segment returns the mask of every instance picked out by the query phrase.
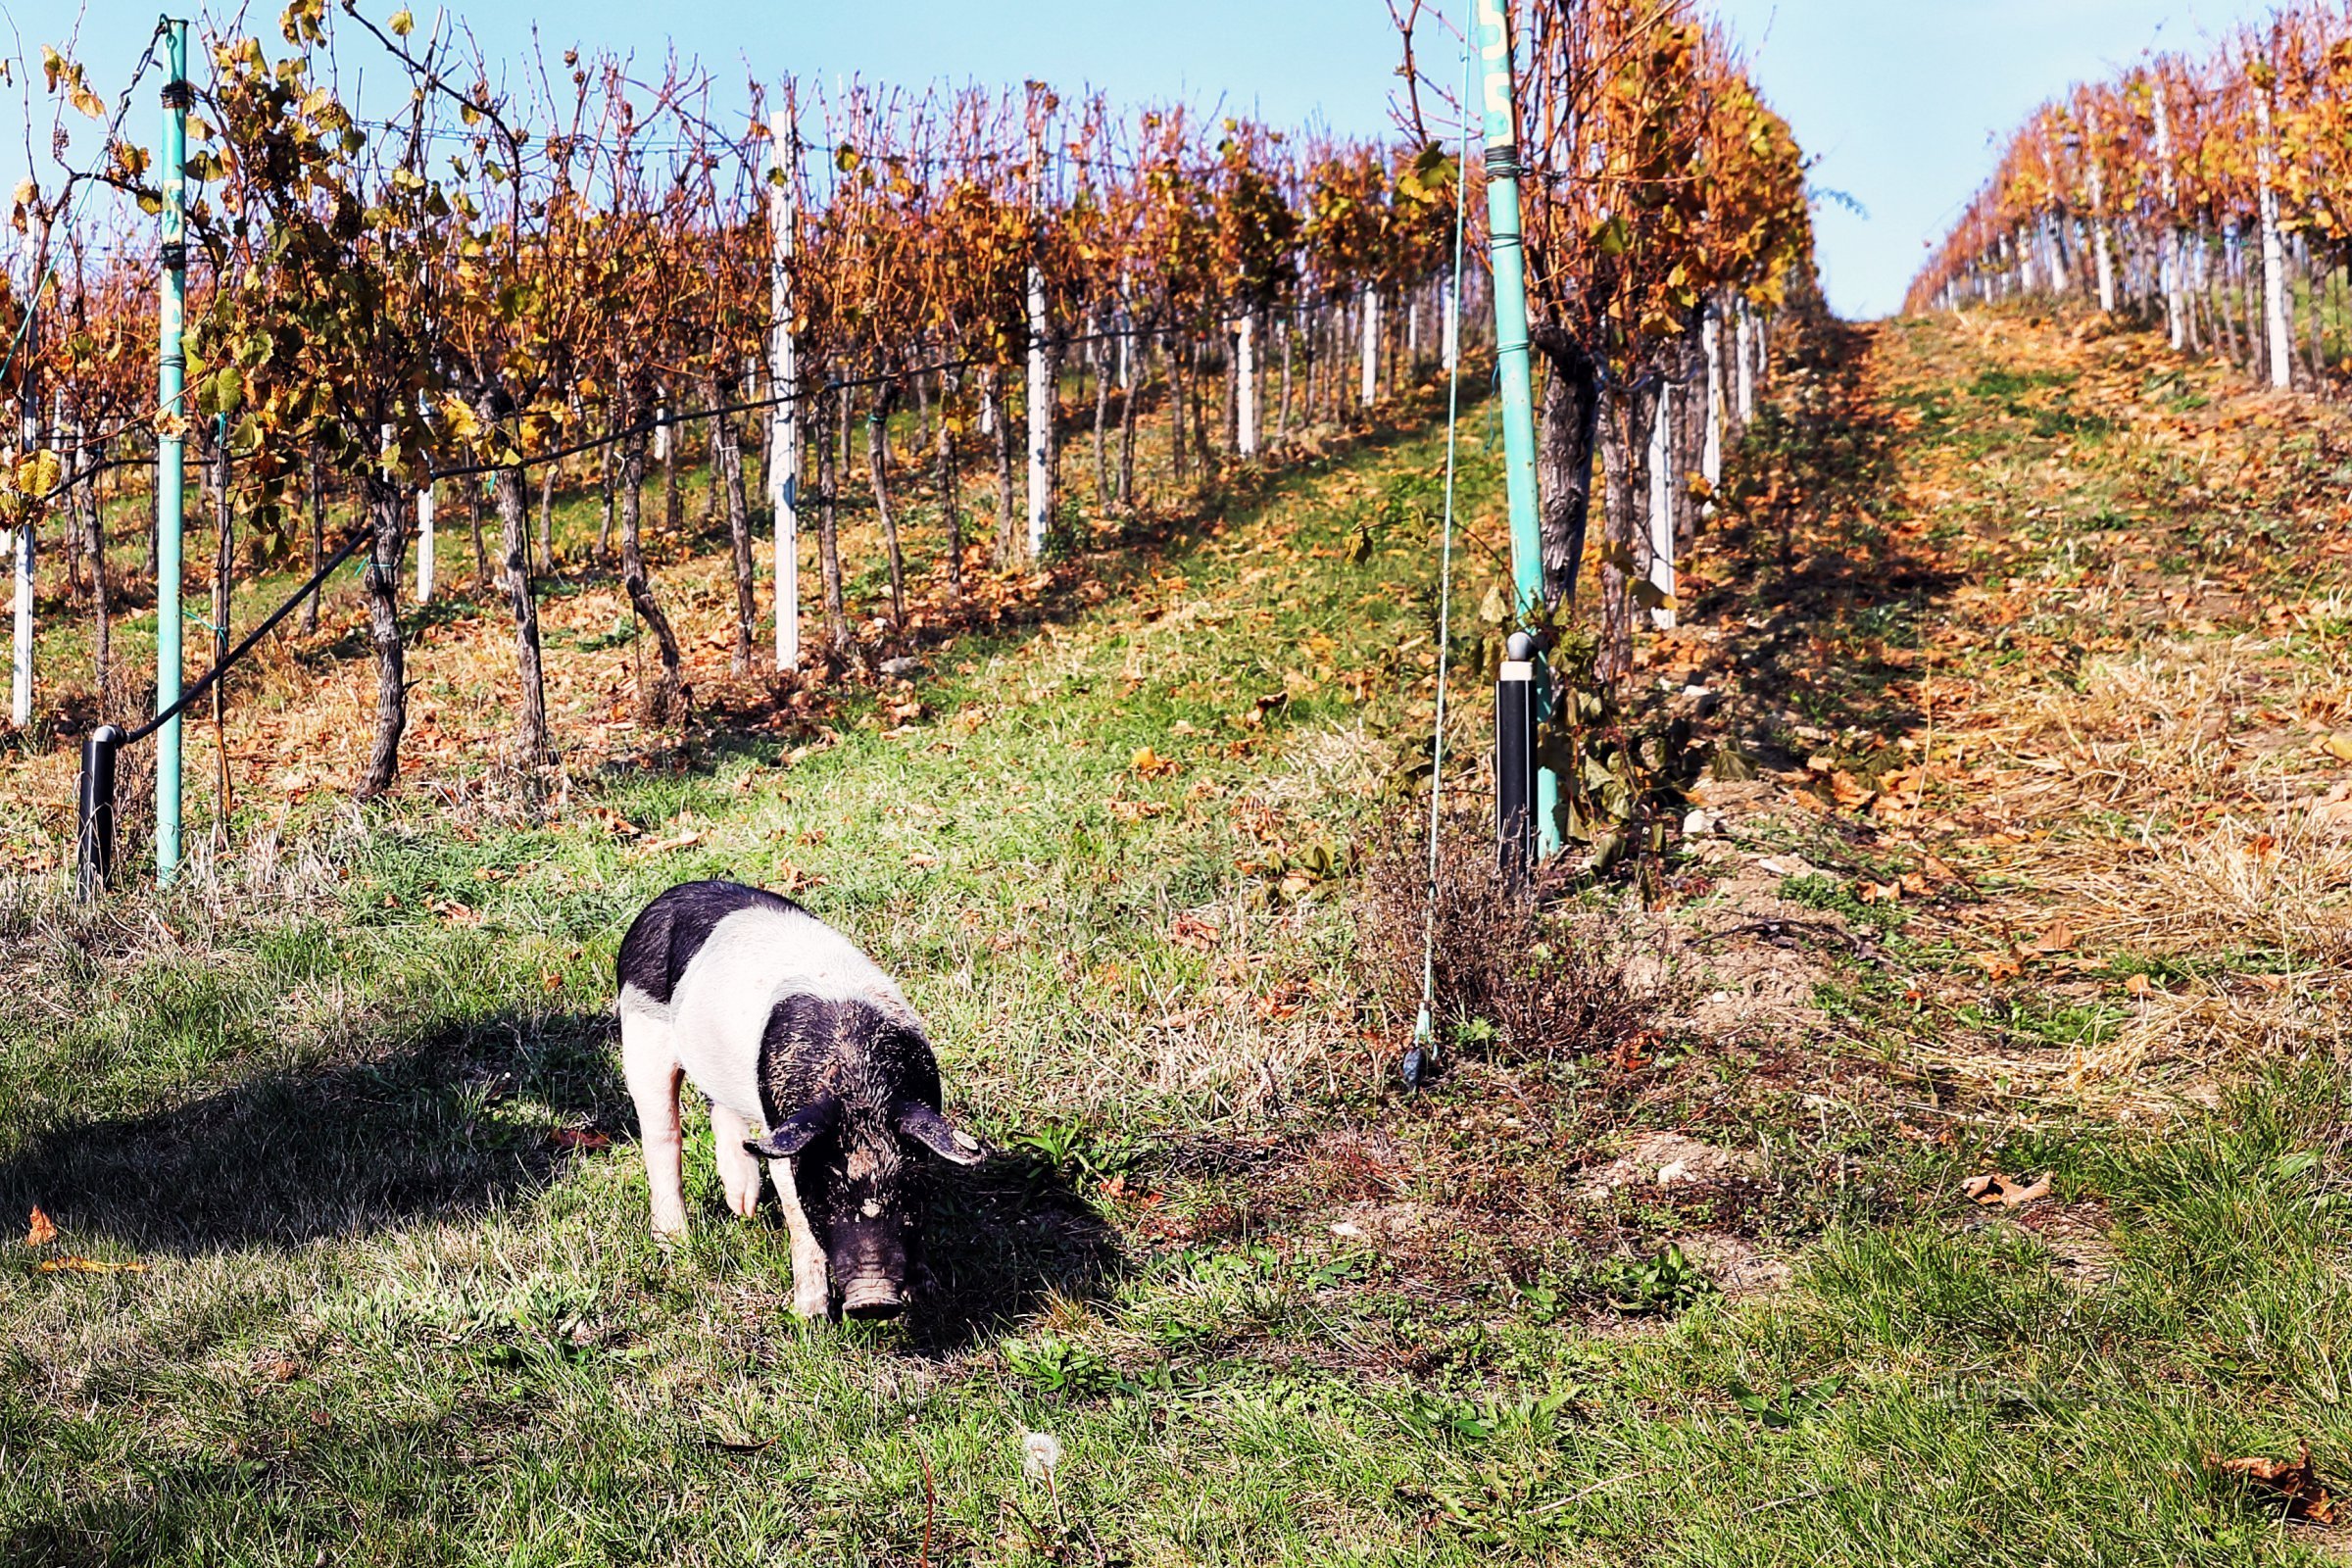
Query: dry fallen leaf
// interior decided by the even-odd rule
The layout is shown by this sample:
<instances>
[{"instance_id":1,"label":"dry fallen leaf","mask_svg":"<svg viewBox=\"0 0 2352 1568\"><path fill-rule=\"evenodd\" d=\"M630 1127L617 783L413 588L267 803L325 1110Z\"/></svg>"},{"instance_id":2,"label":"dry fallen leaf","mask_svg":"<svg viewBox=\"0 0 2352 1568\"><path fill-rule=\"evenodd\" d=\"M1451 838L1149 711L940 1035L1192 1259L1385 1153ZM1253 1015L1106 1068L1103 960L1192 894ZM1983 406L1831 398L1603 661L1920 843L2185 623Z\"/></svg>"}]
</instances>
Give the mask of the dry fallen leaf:
<instances>
[{"instance_id":1,"label":"dry fallen leaf","mask_svg":"<svg viewBox=\"0 0 2352 1568\"><path fill-rule=\"evenodd\" d=\"M1997 1170L1969 1178L1963 1184L1964 1195L1978 1204L1987 1206L1998 1205L2014 1208L2050 1197L2052 1180L2047 1173L2029 1184Z\"/></svg>"},{"instance_id":2,"label":"dry fallen leaf","mask_svg":"<svg viewBox=\"0 0 2352 1568\"><path fill-rule=\"evenodd\" d=\"M607 1135L591 1129L558 1128L550 1133L550 1143L560 1149L575 1151L596 1151L610 1148L612 1140Z\"/></svg>"},{"instance_id":3,"label":"dry fallen leaf","mask_svg":"<svg viewBox=\"0 0 2352 1568\"><path fill-rule=\"evenodd\" d=\"M140 1261L110 1262L70 1254L36 1261L32 1266L35 1271L44 1273L67 1272L102 1274L123 1272L144 1272L147 1266Z\"/></svg>"},{"instance_id":4,"label":"dry fallen leaf","mask_svg":"<svg viewBox=\"0 0 2352 1568\"><path fill-rule=\"evenodd\" d=\"M1171 931L1171 939L1176 945L1198 952L1205 952L1217 943L1222 935L1218 926L1191 912L1178 914Z\"/></svg>"},{"instance_id":5,"label":"dry fallen leaf","mask_svg":"<svg viewBox=\"0 0 2352 1568\"><path fill-rule=\"evenodd\" d=\"M39 1248L55 1241L59 1233L55 1225L40 1207L36 1205L30 1209L28 1232L23 1244L27 1248Z\"/></svg>"},{"instance_id":6,"label":"dry fallen leaf","mask_svg":"<svg viewBox=\"0 0 2352 1568\"><path fill-rule=\"evenodd\" d=\"M1178 765L1174 760L1160 757L1149 745L1137 750L1132 757L1131 767L1139 776L1150 777L1156 776L1174 771Z\"/></svg>"},{"instance_id":7,"label":"dry fallen leaf","mask_svg":"<svg viewBox=\"0 0 2352 1568\"><path fill-rule=\"evenodd\" d=\"M2080 937L2064 920L2054 923L2030 945L2033 952L2043 954L2051 954L2069 951L2077 945Z\"/></svg>"},{"instance_id":8,"label":"dry fallen leaf","mask_svg":"<svg viewBox=\"0 0 2352 1568\"><path fill-rule=\"evenodd\" d=\"M2004 1206L2015 1208L2049 1197L2051 1192L2051 1177L2045 1172L2038 1180L2027 1185L2010 1187L2001 1194L2000 1200Z\"/></svg>"},{"instance_id":9,"label":"dry fallen leaf","mask_svg":"<svg viewBox=\"0 0 2352 1568\"><path fill-rule=\"evenodd\" d=\"M2207 1466L2219 1474L2236 1479L2251 1489L2286 1502L2286 1518L2324 1525L2331 1524L2335 1517L2335 1500L2318 1476L2311 1459L2310 1446L2302 1444L2299 1458L2294 1463L2258 1456L2224 1459L2207 1454Z\"/></svg>"}]
</instances>

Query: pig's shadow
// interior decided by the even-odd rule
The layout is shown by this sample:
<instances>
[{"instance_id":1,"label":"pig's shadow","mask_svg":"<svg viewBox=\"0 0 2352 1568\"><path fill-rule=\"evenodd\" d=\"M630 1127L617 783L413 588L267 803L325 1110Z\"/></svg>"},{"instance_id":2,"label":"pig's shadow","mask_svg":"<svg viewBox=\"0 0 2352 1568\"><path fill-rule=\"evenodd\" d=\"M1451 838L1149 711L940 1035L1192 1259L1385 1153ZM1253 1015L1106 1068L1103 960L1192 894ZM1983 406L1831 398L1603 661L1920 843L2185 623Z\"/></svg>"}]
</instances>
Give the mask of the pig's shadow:
<instances>
[{"instance_id":1,"label":"pig's shadow","mask_svg":"<svg viewBox=\"0 0 2352 1568\"><path fill-rule=\"evenodd\" d=\"M70 1236L104 1236L141 1252L188 1255L359 1236L418 1219L452 1218L488 1210L546 1187L569 1155L551 1135L542 1107L619 1141L633 1134L633 1118L608 1045L612 1024L601 1012L491 1016L453 1027L403 1053L264 1075L169 1107L54 1128L34 1135L0 1161L0 1214L20 1216L40 1204Z\"/></svg>"},{"instance_id":2,"label":"pig's shadow","mask_svg":"<svg viewBox=\"0 0 2352 1568\"><path fill-rule=\"evenodd\" d=\"M1057 1172L1037 1157L1000 1155L968 1173L948 1173L938 1180L930 1200L924 1251L933 1286L919 1297L905 1325L907 1347L919 1354L947 1354L1020 1321L1051 1297L1089 1298L1102 1295L1126 1261L1112 1226Z\"/></svg>"}]
</instances>

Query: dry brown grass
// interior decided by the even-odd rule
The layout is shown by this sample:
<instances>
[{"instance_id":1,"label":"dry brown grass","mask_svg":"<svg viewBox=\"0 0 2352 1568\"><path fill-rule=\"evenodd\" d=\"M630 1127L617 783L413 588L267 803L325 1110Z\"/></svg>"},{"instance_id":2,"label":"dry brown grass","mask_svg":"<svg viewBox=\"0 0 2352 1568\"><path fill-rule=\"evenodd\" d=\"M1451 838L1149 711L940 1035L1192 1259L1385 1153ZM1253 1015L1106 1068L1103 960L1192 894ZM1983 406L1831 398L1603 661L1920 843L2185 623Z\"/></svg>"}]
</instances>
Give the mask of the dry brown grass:
<instances>
[{"instance_id":1,"label":"dry brown grass","mask_svg":"<svg viewBox=\"0 0 2352 1568\"><path fill-rule=\"evenodd\" d=\"M1425 819L1409 815L1391 830L1365 866L1365 940L1374 968L1373 981L1395 1035L1412 1030L1422 998L1425 930L1434 938L1433 1017L1442 1056L1460 1048L1494 1060L1524 1061L1575 1056L1625 1059L1683 1007L1688 988L1668 926L1627 911L1557 901L1558 888L1529 890L1507 881L1498 867L1491 830L1478 818L1455 815L1441 826L1433 917Z\"/></svg>"}]
</instances>

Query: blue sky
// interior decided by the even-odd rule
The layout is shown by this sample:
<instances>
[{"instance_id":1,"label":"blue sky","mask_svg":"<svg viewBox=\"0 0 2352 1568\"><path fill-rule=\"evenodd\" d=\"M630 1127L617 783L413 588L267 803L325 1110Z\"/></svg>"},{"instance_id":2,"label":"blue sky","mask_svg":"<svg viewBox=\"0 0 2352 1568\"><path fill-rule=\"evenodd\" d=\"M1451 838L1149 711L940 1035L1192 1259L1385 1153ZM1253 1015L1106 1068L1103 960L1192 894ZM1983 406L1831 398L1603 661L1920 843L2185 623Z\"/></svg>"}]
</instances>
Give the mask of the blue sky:
<instances>
[{"instance_id":1,"label":"blue sky","mask_svg":"<svg viewBox=\"0 0 2352 1568\"><path fill-rule=\"evenodd\" d=\"M454 5L494 55L523 53L536 27L550 57L580 39L656 58L671 42L731 76L823 71L913 84L939 79L1012 82L1034 74L1067 88L1090 82L1121 100L1176 96L1246 109L1279 125L1317 121L1343 133L1386 130L1398 53L1384 0L899 0L888 6L805 0L522 3ZM1713 0L1715 10L1748 47L1756 76L1818 162L1814 180L1862 204L1867 218L1827 202L1818 215L1823 268L1833 305L1848 315L1892 311L1924 252L1989 169L1995 137L2071 80L2129 63L2150 45L2190 47L2268 7L2244 0ZM153 26L155 0L91 0L86 8L47 0L11 0L0 7L29 58L78 25L93 85L111 99ZM0 147L0 176L12 185L24 163L21 147ZM129 124L152 136L153 94L143 88ZM272 28L279 0L253 0L252 22ZM430 0L410 0L421 24L435 17Z\"/></svg>"},{"instance_id":2,"label":"blue sky","mask_svg":"<svg viewBox=\"0 0 2352 1568\"><path fill-rule=\"evenodd\" d=\"M1752 73L1816 162L1815 185L1845 192L1867 209L1867 219L1829 201L1817 205L1817 232L1824 278L1833 305L1845 315L1879 315L1897 309L1909 278L1991 168L1999 144L2033 108L2073 81L2126 67L2151 47L2201 52L2242 20L2268 15L2269 5L2246 0L1714 0L1716 10L1747 47Z\"/></svg>"}]
</instances>

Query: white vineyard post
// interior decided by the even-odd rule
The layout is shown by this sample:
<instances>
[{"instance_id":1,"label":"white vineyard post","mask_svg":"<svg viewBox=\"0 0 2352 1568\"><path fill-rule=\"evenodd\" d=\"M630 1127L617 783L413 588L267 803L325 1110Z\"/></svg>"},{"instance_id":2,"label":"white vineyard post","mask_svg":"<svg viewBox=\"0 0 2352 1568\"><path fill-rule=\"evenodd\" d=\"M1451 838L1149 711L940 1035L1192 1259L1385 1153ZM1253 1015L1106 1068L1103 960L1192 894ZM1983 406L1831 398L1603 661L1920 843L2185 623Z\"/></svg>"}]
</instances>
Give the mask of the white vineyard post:
<instances>
[{"instance_id":1,"label":"white vineyard post","mask_svg":"<svg viewBox=\"0 0 2352 1568\"><path fill-rule=\"evenodd\" d=\"M769 349L769 384L774 403L766 475L774 518L775 656L778 672L797 668L800 652L797 518L797 502L802 456L797 399L798 383L791 265L795 243L798 162L797 118L788 84L785 109L770 116L772 171L768 202L771 232L771 323Z\"/></svg>"},{"instance_id":2,"label":"white vineyard post","mask_svg":"<svg viewBox=\"0 0 2352 1568\"><path fill-rule=\"evenodd\" d=\"M1055 395L1051 376L1047 293L1044 275L1035 254L1043 194L1043 150L1041 128L1032 121L1029 143L1032 258L1027 268L1026 316L1027 537L1028 559L1034 562L1043 558L1051 520L1051 443Z\"/></svg>"},{"instance_id":3,"label":"white vineyard post","mask_svg":"<svg viewBox=\"0 0 2352 1568\"><path fill-rule=\"evenodd\" d=\"M1360 405L1368 409L1375 404L1378 364L1378 338L1380 308L1380 294L1376 287L1366 285L1361 291L1360 390Z\"/></svg>"},{"instance_id":4,"label":"white vineyard post","mask_svg":"<svg viewBox=\"0 0 2352 1568\"><path fill-rule=\"evenodd\" d=\"M416 598L420 605L431 604L435 585L436 504L433 485L429 479L416 493L418 546L416 561Z\"/></svg>"},{"instance_id":5,"label":"white vineyard post","mask_svg":"<svg viewBox=\"0 0 2352 1568\"><path fill-rule=\"evenodd\" d=\"M11 715L13 724L22 730L31 722L34 659L34 585L37 540L28 520L13 529L12 575L14 581L13 649L11 695Z\"/></svg>"},{"instance_id":6,"label":"white vineyard post","mask_svg":"<svg viewBox=\"0 0 2352 1568\"><path fill-rule=\"evenodd\" d=\"M1445 312L1445 370L1450 377L1463 356L1463 328L1460 324L1460 308ZM1441 299L1453 299L1453 268L1448 265L1445 281L1445 295Z\"/></svg>"},{"instance_id":7,"label":"white vineyard post","mask_svg":"<svg viewBox=\"0 0 2352 1568\"><path fill-rule=\"evenodd\" d=\"M1743 428L1753 418L1755 379L1754 351L1751 311L1746 301L1742 298L1735 301L1734 313L1736 347L1737 411L1740 422Z\"/></svg>"},{"instance_id":8,"label":"white vineyard post","mask_svg":"<svg viewBox=\"0 0 2352 1568\"><path fill-rule=\"evenodd\" d=\"M2095 147L2095 121L2086 124L2082 145L2092 204L2091 227L2096 269L2099 304L2103 313L2112 314L2117 306L2114 267L2102 176Z\"/></svg>"},{"instance_id":9,"label":"white vineyard post","mask_svg":"<svg viewBox=\"0 0 2352 1568\"><path fill-rule=\"evenodd\" d=\"M2290 385L2293 354L2286 309L2284 260L2279 221L2279 205L2274 174L2273 127L2269 85L2258 85L2254 97L2257 124L2258 202L2265 322L2271 386L2283 389Z\"/></svg>"},{"instance_id":10,"label":"white vineyard post","mask_svg":"<svg viewBox=\"0 0 2352 1568\"><path fill-rule=\"evenodd\" d=\"M34 683L34 600L37 537L29 514L12 530L11 574L14 582L11 721L20 730L30 725ZM35 373L29 367L24 371L20 452L28 458L39 451L41 440ZM22 334L29 355L38 341L39 326L37 298ZM46 253L46 225L34 247L35 256Z\"/></svg>"},{"instance_id":11,"label":"white vineyard post","mask_svg":"<svg viewBox=\"0 0 2352 1568\"><path fill-rule=\"evenodd\" d=\"M1259 453L1256 374L1256 319L1254 311L1245 311L1240 319L1238 337L1239 342L1237 438L1240 456L1246 459L1254 459Z\"/></svg>"},{"instance_id":12,"label":"white vineyard post","mask_svg":"<svg viewBox=\"0 0 2352 1568\"><path fill-rule=\"evenodd\" d=\"M1664 602L1650 611L1652 625L1665 630L1677 624L1674 600L1676 580L1675 476L1672 471L1674 386L1669 383L1660 386L1649 437L1649 582L1664 598Z\"/></svg>"},{"instance_id":13,"label":"white vineyard post","mask_svg":"<svg viewBox=\"0 0 2352 1568\"><path fill-rule=\"evenodd\" d=\"M1121 307L1117 317L1120 326L1120 334L1117 342L1118 356L1118 383L1123 394L1134 391L1134 345L1136 336L1132 310L1128 302L1129 292L1126 280L1122 278L1120 289Z\"/></svg>"},{"instance_id":14,"label":"white vineyard post","mask_svg":"<svg viewBox=\"0 0 2352 1568\"><path fill-rule=\"evenodd\" d=\"M1711 493L1720 486L1722 477L1724 435L1724 385L1720 300L1709 298L1702 317L1702 343L1706 362L1705 420L1701 454L1701 473ZM1708 510L1711 514L1715 503L1710 499Z\"/></svg>"}]
</instances>

